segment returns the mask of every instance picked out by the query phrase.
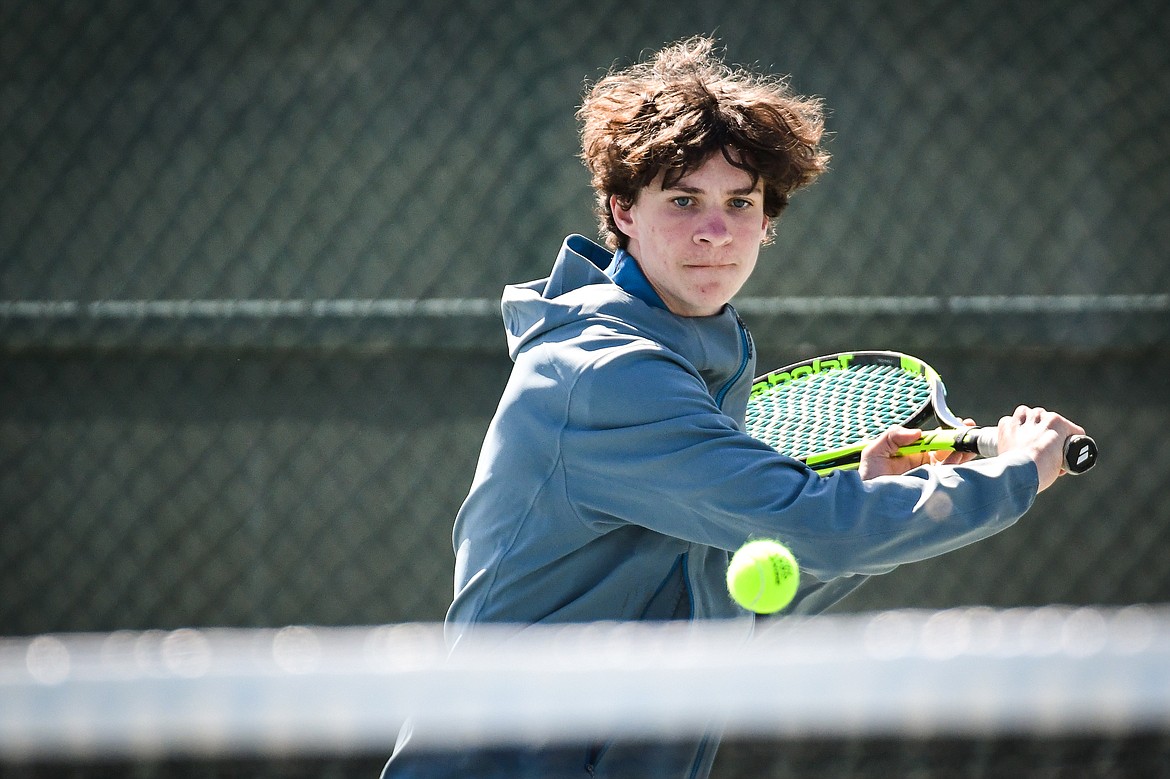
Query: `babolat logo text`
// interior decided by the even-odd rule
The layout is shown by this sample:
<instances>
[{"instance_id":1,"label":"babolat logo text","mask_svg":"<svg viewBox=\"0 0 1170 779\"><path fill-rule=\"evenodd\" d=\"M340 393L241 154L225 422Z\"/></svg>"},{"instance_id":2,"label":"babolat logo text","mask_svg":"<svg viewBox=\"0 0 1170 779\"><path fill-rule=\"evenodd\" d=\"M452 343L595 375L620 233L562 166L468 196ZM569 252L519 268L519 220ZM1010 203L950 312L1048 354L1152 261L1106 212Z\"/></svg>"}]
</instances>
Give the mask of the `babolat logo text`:
<instances>
[{"instance_id":1,"label":"babolat logo text","mask_svg":"<svg viewBox=\"0 0 1170 779\"><path fill-rule=\"evenodd\" d=\"M805 378L812 375L827 371L845 369L854 359L854 354L840 354L827 358L817 358L807 363L799 365L788 371L780 371L768 374L752 386L752 395L774 386Z\"/></svg>"}]
</instances>

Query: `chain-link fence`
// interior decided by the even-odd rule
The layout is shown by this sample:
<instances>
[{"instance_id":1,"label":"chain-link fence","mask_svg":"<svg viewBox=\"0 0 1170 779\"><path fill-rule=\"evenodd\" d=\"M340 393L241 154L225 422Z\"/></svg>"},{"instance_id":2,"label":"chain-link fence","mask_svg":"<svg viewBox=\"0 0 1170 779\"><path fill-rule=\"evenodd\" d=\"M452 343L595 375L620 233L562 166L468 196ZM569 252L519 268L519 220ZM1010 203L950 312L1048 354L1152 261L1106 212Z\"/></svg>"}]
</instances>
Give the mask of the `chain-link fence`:
<instances>
[{"instance_id":1,"label":"chain-link fence","mask_svg":"<svg viewBox=\"0 0 1170 779\"><path fill-rule=\"evenodd\" d=\"M941 560L903 568L866 586L842 608L1170 601L1170 499L1166 498L1170 380L1170 15L1159 1L1049 0L1033 3L705 3L519 1L509 2L55 3L0 1L0 634L210 625L342 624L441 619L451 591L450 528L508 369L496 304L503 284L543 276L564 234L595 231L587 174L577 160L575 113L584 81L674 39L714 30L732 61L790 74L797 91L824 96L829 109L831 172L792 202L739 306L761 345L761 368L834 348L893 348L920 353L947 377L955 409L989 421L1023 401L1059 409L1086 425L1103 447L1100 467L1045 494L1018 528Z\"/></svg>"}]
</instances>

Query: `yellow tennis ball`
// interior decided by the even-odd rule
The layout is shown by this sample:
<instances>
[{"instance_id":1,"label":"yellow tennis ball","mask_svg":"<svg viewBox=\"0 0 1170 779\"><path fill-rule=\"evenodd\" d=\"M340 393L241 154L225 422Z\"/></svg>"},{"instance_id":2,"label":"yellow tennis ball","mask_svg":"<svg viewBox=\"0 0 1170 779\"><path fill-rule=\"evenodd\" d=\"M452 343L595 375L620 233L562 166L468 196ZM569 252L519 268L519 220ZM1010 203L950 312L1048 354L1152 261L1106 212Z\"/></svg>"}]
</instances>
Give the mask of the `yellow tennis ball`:
<instances>
[{"instance_id":1,"label":"yellow tennis ball","mask_svg":"<svg viewBox=\"0 0 1170 779\"><path fill-rule=\"evenodd\" d=\"M799 583L799 568L795 558L789 549L777 541L763 539L748 542L733 555L727 571L727 584L730 595L741 606L756 613L769 614L779 611L788 605L796 594Z\"/></svg>"}]
</instances>

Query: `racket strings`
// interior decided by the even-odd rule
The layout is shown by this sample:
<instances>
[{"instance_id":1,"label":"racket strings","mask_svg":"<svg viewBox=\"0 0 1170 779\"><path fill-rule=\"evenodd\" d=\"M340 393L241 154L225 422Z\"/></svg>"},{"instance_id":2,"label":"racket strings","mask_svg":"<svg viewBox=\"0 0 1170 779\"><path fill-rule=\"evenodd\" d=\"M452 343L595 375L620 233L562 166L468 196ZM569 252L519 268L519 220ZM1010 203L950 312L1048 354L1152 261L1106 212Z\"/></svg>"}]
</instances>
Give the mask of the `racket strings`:
<instances>
[{"instance_id":1,"label":"racket strings","mask_svg":"<svg viewBox=\"0 0 1170 779\"><path fill-rule=\"evenodd\" d=\"M842 448L875 437L894 424L900 424L912 419L930 400L930 384L925 378L890 365L862 365L843 370L829 370L777 385L752 397L749 402L746 420L747 429L750 434L785 454L796 457Z\"/></svg>"}]
</instances>

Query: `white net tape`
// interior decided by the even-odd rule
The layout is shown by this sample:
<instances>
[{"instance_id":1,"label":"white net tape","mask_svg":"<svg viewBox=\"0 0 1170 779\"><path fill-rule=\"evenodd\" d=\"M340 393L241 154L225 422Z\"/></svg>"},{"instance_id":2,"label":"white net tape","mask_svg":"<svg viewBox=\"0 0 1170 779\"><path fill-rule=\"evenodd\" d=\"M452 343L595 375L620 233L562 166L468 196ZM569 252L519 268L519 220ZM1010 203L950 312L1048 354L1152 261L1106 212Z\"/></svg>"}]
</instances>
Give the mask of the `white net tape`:
<instances>
[{"instance_id":1,"label":"white net tape","mask_svg":"<svg viewBox=\"0 0 1170 779\"><path fill-rule=\"evenodd\" d=\"M1043 734L1114 733L1170 729L1170 610L1151 607L1050 609L904 611L761 622L749 638L742 623L628 625L606 624L486 631L448 658L439 626L405 625L364 628L160 631L41 636L0 641L0 754L8 759L143 755L282 755L390 750L401 723L413 716L417 735L441 747L493 743L578 741L617 732L629 737L676 738L721 726L727 735L770 737L1035 733Z\"/></svg>"}]
</instances>

